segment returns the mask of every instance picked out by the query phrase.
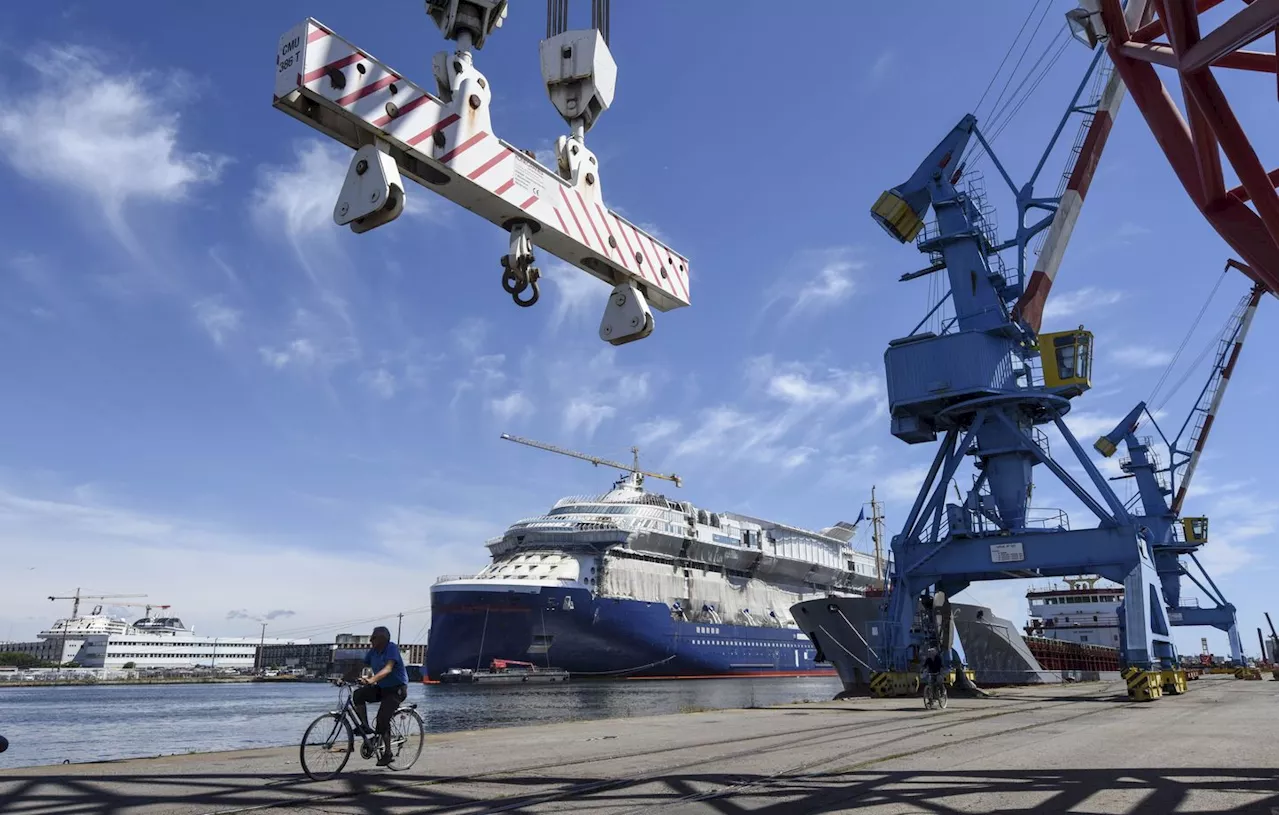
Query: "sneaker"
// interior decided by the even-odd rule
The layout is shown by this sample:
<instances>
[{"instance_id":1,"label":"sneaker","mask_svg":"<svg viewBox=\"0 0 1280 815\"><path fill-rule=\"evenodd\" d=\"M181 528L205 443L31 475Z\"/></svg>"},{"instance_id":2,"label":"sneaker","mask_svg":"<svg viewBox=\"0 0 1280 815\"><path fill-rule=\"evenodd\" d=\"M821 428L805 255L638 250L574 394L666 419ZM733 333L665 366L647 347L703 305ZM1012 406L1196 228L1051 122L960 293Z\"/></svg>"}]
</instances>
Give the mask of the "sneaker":
<instances>
[{"instance_id":1,"label":"sneaker","mask_svg":"<svg viewBox=\"0 0 1280 815\"><path fill-rule=\"evenodd\" d=\"M381 754L376 762L377 766L386 766L390 764L394 759L392 755L386 754Z\"/></svg>"}]
</instances>

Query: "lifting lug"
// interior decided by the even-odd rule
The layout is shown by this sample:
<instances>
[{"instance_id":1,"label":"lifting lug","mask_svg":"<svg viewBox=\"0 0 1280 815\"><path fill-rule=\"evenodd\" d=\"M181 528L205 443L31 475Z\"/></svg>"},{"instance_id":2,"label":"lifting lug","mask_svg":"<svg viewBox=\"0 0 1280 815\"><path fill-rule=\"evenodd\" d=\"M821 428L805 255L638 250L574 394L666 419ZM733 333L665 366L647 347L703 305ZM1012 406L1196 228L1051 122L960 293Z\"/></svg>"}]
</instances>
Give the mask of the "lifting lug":
<instances>
[{"instance_id":1,"label":"lifting lug","mask_svg":"<svg viewBox=\"0 0 1280 815\"><path fill-rule=\"evenodd\" d=\"M616 346L642 339L650 335L654 328L654 320L647 300L633 281L628 280L614 287L609 297L599 330L599 336L607 342Z\"/></svg>"},{"instance_id":2,"label":"lifting lug","mask_svg":"<svg viewBox=\"0 0 1280 815\"><path fill-rule=\"evenodd\" d=\"M533 306L538 300L540 295L538 283L540 272L533 264L534 256L532 250L531 229L529 223L518 223L511 227L510 236L509 252L499 260L503 268L502 287L511 296L516 305L523 307ZM519 296L527 289L531 289L530 297L523 299Z\"/></svg>"},{"instance_id":3,"label":"lifting lug","mask_svg":"<svg viewBox=\"0 0 1280 815\"><path fill-rule=\"evenodd\" d=\"M404 186L396 162L388 153L389 145L379 139L372 144L364 145L354 154L334 209L333 218L338 225L349 225L353 232L359 234L395 220L403 211L405 203Z\"/></svg>"}]
</instances>

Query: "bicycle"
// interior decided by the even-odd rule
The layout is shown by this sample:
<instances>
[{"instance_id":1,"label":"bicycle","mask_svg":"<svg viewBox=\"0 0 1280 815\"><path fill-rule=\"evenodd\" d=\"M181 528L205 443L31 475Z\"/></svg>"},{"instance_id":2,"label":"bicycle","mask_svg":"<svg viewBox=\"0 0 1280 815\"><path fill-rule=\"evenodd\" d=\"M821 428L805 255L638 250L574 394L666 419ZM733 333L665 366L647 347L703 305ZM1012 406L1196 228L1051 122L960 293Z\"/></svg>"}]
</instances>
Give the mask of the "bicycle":
<instances>
[{"instance_id":1,"label":"bicycle","mask_svg":"<svg viewBox=\"0 0 1280 815\"><path fill-rule=\"evenodd\" d=\"M339 687L340 708L317 717L306 729L300 747L300 760L304 773L314 781L323 781L333 777L345 767L354 749L354 734L359 733L361 740L360 755L366 761L379 755L382 745L382 736L376 733L366 733L359 723L352 700L352 688L357 684L340 680L333 683ZM394 771L409 770L420 757L425 737L425 725L415 703L401 704L392 716L390 724L390 734L392 761L385 766ZM327 760L334 762L332 769L321 769Z\"/></svg>"},{"instance_id":2,"label":"bicycle","mask_svg":"<svg viewBox=\"0 0 1280 815\"><path fill-rule=\"evenodd\" d=\"M933 709L935 703L939 709L946 709L948 700L946 685L939 676L927 679L924 683L923 692L924 702L926 709Z\"/></svg>"}]
</instances>

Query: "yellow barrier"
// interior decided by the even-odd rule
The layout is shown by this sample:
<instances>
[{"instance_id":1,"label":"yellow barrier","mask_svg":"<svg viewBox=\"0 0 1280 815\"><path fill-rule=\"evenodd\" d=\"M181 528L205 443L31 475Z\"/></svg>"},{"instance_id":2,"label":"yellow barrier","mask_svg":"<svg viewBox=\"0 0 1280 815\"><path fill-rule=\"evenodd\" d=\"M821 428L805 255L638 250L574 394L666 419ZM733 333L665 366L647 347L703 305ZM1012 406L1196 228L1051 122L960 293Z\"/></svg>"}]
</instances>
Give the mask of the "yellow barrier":
<instances>
[{"instance_id":1,"label":"yellow barrier","mask_svg":"<svg viewBox=\"0 0 1280 815\"><path fill-rule=\"evenodd\" d=\"M1160 672L1162 691L1174 695L1179 695L1187 692L1187 677L1185 672L1181 670L1165 670Z\"/></svg>"},{"instance_id":2,"label":"yellow barrier","mask_svg":"<svg viewBox=\"0 0 1280 815\"><path fill-rule=\"evenodd\" d=\"M1136 667L1129 667L1121 674L1126 682L1129 699L1135 701L1152 701L1162 696L1162 689L1161 672L1155 671L1144 671Z\"/></svg>"},{"instance_id":3,"label":"yellow barrier","mask_svg":"<svg viewBox=\"0 0 1280 815\"><path fill-rule=\"evenodd\" d=\"M913 672L878 672L872 674L869 684L871 695L878 698L915 695L919 690L919 675Z\"/></svg>"}]
</instances>

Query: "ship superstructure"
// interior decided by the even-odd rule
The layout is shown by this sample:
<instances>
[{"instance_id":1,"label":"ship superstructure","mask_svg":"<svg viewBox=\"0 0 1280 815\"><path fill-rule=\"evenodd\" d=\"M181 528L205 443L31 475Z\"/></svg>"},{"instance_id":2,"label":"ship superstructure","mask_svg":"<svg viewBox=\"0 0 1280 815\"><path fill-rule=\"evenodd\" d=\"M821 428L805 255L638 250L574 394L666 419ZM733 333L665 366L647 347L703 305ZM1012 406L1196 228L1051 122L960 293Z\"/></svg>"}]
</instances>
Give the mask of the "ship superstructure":
<instances>
[{"instance_id":1,"label":"ship superstructure","mask_svg":"<svg viewBox=\"0 0 1280 815\"><path fill-rule=\"evenodd\" d=\"M671 676L830 672L830 667L814 665L815 649L787 612L794 603L814 597L858 595L875 581L875 559L851 547L853 525L841 524L816 532L732 512L714 512L646 490L639 467L606 462L627 471L605 495L562 497L546 514L516 522L487 544L493 561L476 576L441 578L432 588L432 621L426 671L430 678L452 669L475 668L494 659L517 659L558 666L578 675Z\"/></svg>"},{"instance_id":2,"label":"ship superstructure","mask_svg":"<svg viewBox=\"0 0 1280 815\"><path fill-rule=\"evenodd\" d=\"M1112 585L1099 585L1101 578L1095 576L1066 579L1064 585L1030 589L1027 593L1028 607L1028 622L1024 629L1027 636L1117 648L1120 642L1118 613L1124 596L1123 587Z\"/></svg>"}]
</instances>

